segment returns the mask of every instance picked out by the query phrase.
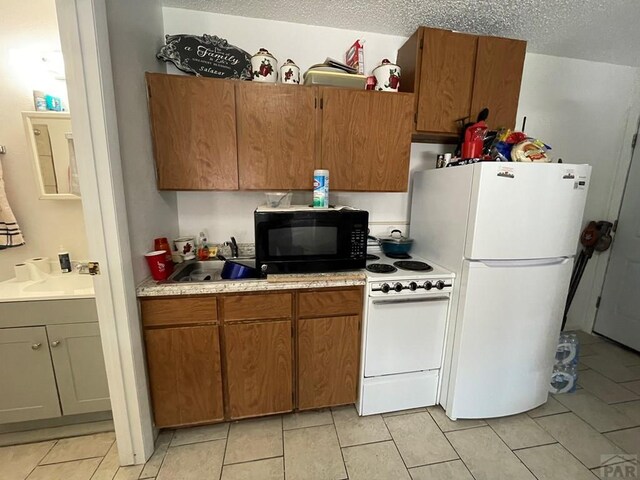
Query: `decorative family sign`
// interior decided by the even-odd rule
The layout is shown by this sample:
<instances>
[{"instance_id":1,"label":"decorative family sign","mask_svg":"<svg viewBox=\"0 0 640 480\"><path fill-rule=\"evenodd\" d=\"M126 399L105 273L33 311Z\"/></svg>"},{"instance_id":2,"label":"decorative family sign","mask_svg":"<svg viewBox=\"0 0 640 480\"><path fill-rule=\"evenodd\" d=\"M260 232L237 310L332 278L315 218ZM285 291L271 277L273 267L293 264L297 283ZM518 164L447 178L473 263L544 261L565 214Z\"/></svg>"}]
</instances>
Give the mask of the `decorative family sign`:
<instances>
[{"instance_id":1,"label":"decorative family sign","mask_svg":"<svg viewBox=\"0 0 640 480\"><path fill-rule=\"evenodd\" d=\"M223 78L235 78L248 81L252 78L251 65L251 56L245 51L228 43L226 39L205 34L201 36L179 34L165 36L166 45L162 47L158 53L157 58L174 63L179 70L201 76Z\"/></svg>"}]
</instances>

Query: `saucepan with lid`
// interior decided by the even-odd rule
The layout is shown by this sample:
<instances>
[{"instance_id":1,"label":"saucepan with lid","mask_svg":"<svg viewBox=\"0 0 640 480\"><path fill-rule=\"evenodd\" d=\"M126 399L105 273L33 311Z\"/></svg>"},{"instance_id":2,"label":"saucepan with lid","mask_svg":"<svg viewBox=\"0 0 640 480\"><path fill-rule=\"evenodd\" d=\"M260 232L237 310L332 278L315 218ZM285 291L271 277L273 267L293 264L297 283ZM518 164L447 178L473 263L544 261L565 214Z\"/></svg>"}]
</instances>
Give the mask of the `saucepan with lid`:
<instances>
[{"instance_id":1,"label":"saucepan with lid","mask_svg":"<svg viewBox=\"0 0 640 480\"><path fill-rule=\"evenodd\" d=\"M389 237L379 237L380 244L382 249L385 254L407 254L412 249L413 239L403 236L401 231L397 229L393 229Z\"/></svg>"}]
</instances>

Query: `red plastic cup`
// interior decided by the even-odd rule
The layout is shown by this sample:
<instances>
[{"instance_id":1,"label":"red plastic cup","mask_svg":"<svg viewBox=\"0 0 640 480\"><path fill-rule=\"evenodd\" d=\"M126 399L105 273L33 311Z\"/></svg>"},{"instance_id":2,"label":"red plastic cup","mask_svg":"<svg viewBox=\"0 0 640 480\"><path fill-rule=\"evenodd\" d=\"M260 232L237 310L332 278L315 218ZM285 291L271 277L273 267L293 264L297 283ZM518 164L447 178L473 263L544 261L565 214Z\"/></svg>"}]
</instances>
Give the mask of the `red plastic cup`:
<instances>
[{"instance_id":1,"label":"red plastic cup","mask_svg":"<svg viewBox=\"0 0 640 480\"><path fill-rule=\"evenodd\" d=\"M167 261L166 254L166 250L157 250L152 252L145 254L145 257L149 266L151 273L154 280L159 281L166 280L170 273L170 269Z\"/></svg>"},{"instance_id":2,"label":"red plastic cup","mask_svg":"<svg viewBox=\"0 0 640 480\"><path fill-rule=\"evenodd\" d=\"M173 271L174 264L173 266L171 247L170 249L169 243L166 237L161 237L154 239L154 250L158 251L159 250L166 250L167 266L169 276Z\"/></svg>"}]
</instances>

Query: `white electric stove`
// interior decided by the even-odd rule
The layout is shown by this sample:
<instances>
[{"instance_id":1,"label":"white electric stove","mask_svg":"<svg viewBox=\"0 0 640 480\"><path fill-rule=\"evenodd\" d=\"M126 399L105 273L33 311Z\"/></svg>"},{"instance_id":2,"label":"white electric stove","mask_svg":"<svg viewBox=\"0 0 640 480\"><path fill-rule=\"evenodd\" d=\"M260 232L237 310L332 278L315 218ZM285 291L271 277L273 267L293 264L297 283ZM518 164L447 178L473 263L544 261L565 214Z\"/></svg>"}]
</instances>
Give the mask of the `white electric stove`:
<instances>
[{"instance_id":1,"label":"white electric stove","mask_svg":"<svg viewBox=\"0 0 640 480\"><path fill-rule=\"evenodd\" d=\"M367 252L377 257L368 260L366 272L367 278L365 308L363 322L363 343L361 363L359 395L357 407L360 416L432 405L437 403L440 369L442 362L445 335L449 314L449 306L454 274L429 261L409 254L411 258L390 258L377 249L369 247Z\"/></svg>"}]
</instances>

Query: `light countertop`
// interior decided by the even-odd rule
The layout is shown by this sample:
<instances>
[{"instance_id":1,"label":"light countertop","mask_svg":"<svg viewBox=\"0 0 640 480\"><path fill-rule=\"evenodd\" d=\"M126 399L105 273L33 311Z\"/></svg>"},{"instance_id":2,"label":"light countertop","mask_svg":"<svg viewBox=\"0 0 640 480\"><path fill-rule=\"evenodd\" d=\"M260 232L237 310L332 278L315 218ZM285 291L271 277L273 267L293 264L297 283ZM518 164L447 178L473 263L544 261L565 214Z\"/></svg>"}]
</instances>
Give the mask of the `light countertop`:
<instances>
[{"instance_id":1,"label":"light countertop","mask_svg":"<svg viewBox=\"0 0 640 480\"><path fill-rule=\"evenodd\" d=\"M287 275L288 274L272 275L265 279L225 280L225 281L181 283L172 283L156 282L150 276L137 287L137 297L193 295L199 295L229 293L271 291L356 286L365 285L365 275L364 270L351 271L303 274Z\"/></svg>"},{"instance_id":2,"label":"light countertop","mask_svg":"<svg viewBox=\"0 0 640 480\"><path fill-rule=\"evenodd\" d=\"M63 274L43 274L43 280L19 282L14 278L6 281L0 282L0 302L40 301L41 300L63 300L87 298L95 298L92 278L88 275L80 275L76 273L71 273Z\"/></svg>"}]
</instances>

